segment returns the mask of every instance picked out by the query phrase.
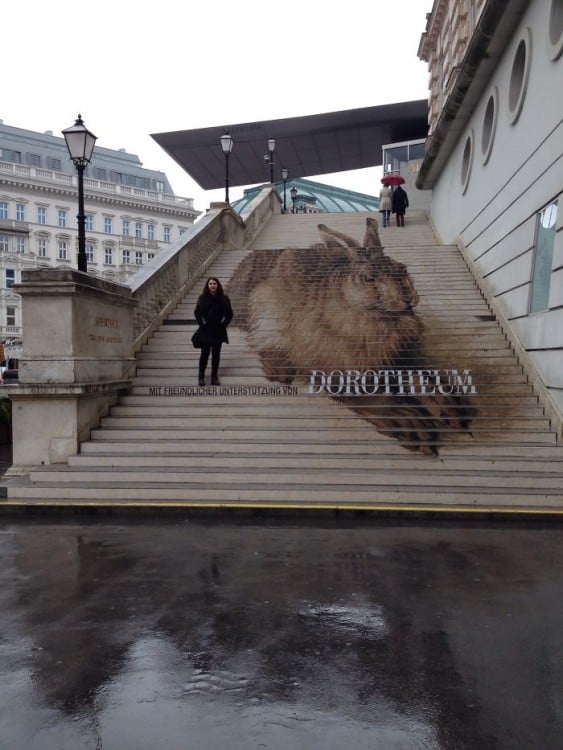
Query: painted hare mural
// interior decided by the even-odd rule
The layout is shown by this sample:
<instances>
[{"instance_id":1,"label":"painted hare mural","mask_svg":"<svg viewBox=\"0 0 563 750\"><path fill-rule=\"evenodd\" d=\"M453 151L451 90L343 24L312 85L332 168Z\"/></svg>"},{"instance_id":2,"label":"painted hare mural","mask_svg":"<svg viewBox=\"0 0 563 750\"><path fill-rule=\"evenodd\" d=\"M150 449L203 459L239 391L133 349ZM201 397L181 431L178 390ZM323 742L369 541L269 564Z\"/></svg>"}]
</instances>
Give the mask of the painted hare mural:
<instances>
[{"instance_id":1,"label":"painted hare mural","mask_svg":"<svg viewBox=\"0 0 563 750\"><path fill-rule=\"evenodd\" d=\"M237 314L234 323L247 332L249 342L259 355L265 376L270 380L287 383L308 381L311 393L330 382L326 391L376 427L381 433L394 437L406 448L435 454L448 429L468 431L472 411L465 397L448 393L428 395L413 394L404 381L410 368L428 368L423 347L424 324L415 310L419 297L406 266L384 254L375 219L368 218L363 244L322 224L317 225L323 242L304 249L254 251L237 267L228 290Z\"/></svg>"}]
</instances>

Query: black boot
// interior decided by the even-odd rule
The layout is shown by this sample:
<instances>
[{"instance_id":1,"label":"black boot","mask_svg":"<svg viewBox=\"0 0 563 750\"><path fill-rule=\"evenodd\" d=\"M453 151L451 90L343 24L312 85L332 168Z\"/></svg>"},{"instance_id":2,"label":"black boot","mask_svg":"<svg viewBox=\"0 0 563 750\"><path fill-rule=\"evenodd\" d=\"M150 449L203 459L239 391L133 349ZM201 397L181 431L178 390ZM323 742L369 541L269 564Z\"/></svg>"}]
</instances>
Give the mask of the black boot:
<instances>
[{"instance_id":1,"label":"black boot","mask_svg":"<svg viewBox=\"0 0 563 750\"><path fill-rule=\"evenodd\" d=\"M220 382L218 377L217 372L212 372L211 383L211 385L216 385L214 386L220 385Z\"/></svg>"},{"instance_id":2,"label":"black boot","mask_svg":"<svg viewBox=\"0 0 563 750\"><path fill-rule=\"evenodd\" d=\"M204 376L205 370L202 371L200 368L199 372L198 381L199 386L205 386L205 378Z\"/></svg>"}]
</instances>

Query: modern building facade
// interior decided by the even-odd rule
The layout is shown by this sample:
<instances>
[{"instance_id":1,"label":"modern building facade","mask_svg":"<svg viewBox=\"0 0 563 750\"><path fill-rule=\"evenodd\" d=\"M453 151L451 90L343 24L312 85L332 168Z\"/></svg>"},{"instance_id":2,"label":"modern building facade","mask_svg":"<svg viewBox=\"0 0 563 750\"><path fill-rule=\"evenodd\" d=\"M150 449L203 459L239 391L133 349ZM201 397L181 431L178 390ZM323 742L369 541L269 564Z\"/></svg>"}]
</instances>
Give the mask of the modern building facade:
<instances>
[{"instance_id":1,"label":"modern building facade","mask_svg":"<svg viewBox=\"0 0 563 750\"><path fill-rule=\"evenodd\" d=\"M417 180L418 188L432 190L431 216L435 229L443 242L460 244L487 291L506 320L507 331L516 340L554 404L563 413L563 229L561 205L563 194L563 19L563 0L435 0L419 45L419 56L428 63L430 78L429 136Z\"/></svg>"},{"instance_id":2,"label":"modern building facade","mask_svg":"<svg viewBox=\"0 0 563 750\"><path fill-rule=\"evenodd\" d=\"M13 288L20 280L22 269L48 266L77 268L77 172L69 157L64 138L51 132L39 133L5 125L0 120L0 340L7 356L18 356L22 337L21 303ZM192 199L175 196L165 173L144 168L138 156L126 152L96 146L92 160L85 172L84 184L88 273L116 281L123 281L174 241L190 227L199 214L194 208Z\"/></svg>"}]
</instances>

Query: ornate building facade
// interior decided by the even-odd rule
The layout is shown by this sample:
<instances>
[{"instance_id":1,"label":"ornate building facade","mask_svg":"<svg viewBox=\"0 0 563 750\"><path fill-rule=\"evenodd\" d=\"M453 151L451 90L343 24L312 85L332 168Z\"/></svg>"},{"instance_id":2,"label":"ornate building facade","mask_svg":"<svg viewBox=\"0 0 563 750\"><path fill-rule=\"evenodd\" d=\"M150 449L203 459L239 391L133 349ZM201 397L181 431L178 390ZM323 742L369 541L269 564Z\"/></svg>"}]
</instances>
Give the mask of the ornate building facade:
<instances>
[{"instance_id":1,"label":"ornate building facade","mask_svg":"<svg viewBox=\"0 0 563 750\"><path fill-rule=\"evenodd\" d=\"M432 10L427 16L427 27L421 38L418 52L418 56L429 64L429 135L433 132L445 102L451 94L465 54L481 13L485 4L485 0L437 0L433 5Z\"/></svg>"},{"instance_id":2,"label":"ornate building facade","mask_svg":"<svg viewBox=\"0 0 563 750\"><path fill-rule=\"evenodd\" d=\"M21 302L13 287L21 280L22 269L44 266L76 266L77 244L77 173L68 153L64 139L50 132L39 133L5 125L0 120L0 343L4 345L6 356L18 356L22 335ZM192 199L175 196L165 173L144 168L138 156L126 152L97 146L85 173L84 184L88 273L121 282L167 247L189 228L200 213L194 209Z\"/></svg>"}]
</instances>

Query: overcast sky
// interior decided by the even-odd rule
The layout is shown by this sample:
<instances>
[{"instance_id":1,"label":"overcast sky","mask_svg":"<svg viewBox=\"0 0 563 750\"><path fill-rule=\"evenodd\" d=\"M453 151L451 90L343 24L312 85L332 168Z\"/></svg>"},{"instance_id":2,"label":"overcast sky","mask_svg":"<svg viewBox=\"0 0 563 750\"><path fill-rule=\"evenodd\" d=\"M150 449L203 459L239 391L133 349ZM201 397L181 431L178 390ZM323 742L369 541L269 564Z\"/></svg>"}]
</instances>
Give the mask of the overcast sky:
<instances>
[{"instance_id":1,"label":"overcast sky","mask_svg":"<svg viewBox=\"0 0 563 750\"><path fill-rule=\"evenodd\" d=\"M138 154L145 167L166 172L177 195L194 198L196 208L204 211L212 200L222 200L224 191L203 191L149 136L153 133L314 114L426 98L428 91L427 65L416 57L419 41L433 0L403 0L394 4L378 0L306 0L301 2L269 3L264 0L157 0L95 0L91 3L78 3L74 0L21 0L3 3L1 18L4 69L0 99L0 118L8 125L59 134L81 113L87 127L98 136L98 145ZM310 177L331 184L377 195L381 170L373 168L350 173ZM231 189L231 201L242 195L243 187Z\"/></svg>"}]
</instances>

